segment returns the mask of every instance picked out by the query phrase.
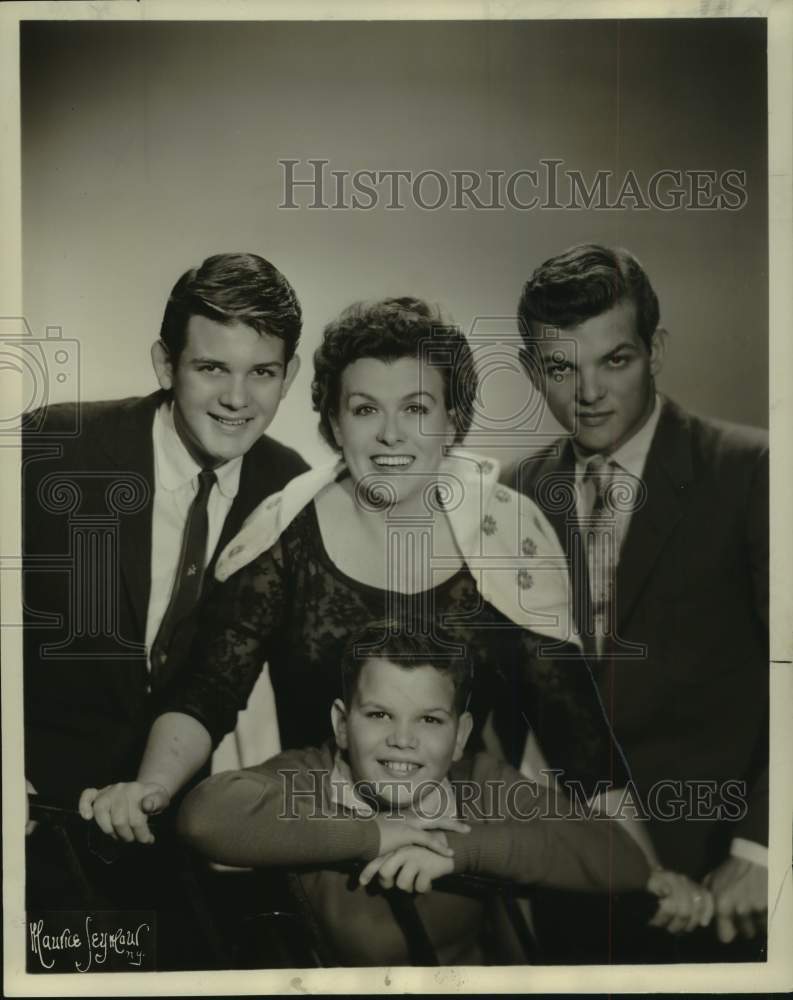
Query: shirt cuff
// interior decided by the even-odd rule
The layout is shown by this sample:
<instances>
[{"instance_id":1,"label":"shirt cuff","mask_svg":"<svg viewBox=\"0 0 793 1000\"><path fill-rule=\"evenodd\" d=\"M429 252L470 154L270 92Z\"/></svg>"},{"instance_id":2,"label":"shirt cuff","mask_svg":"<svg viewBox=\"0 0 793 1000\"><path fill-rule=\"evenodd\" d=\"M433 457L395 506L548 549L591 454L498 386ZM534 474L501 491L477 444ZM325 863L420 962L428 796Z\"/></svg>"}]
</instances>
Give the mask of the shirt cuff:
<instances>
[{"instance_id":1,"label":"shirt cuff","mask_svg":"<svg viewBox=\"0 0 793 1000\"><path fill-rule=\"evenodd\" d=\"M768 867L768 848L760 843L742 838L737 837L732 839L731 843L730 852L731 856L743 859L763 867Z\"/></svg>"}]
</instances>

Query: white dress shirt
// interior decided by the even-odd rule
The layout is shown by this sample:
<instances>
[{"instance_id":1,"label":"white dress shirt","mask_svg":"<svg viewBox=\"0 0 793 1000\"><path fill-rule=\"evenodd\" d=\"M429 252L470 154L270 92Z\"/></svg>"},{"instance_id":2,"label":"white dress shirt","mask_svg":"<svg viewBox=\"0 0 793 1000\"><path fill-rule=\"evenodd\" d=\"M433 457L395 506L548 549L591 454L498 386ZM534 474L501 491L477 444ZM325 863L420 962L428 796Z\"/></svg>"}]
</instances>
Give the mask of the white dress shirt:
<instances>
[{"instance_id":1,"label":"white dress shirt","mask_svg":"<svg viewBox=\"0 0 793 1000\"><path fill-rule=\"evenodd\" d=\"M152 647L170 599L179 560L184 530L189 510L198 488L198 477L201 467L188 452L175 429L171 403L163 403L156 412L152 429L154 460L154 490L151 549L151 586L148 606L145 637L148 663ZM209 562L219 540L223 525L238 491L242 457L238 457L216 468L217 481L210 494L208 505L208 533L205 565Z\"/></svg>"},{"instance_id":2,"label":"white dress shirt","mask_svg":"<svg viewBox=\"0 0 793 1000\"><path fill-rule=\"evenodd\" d=\"M642 480L647 457L660 417L663 404L661 397L656 394L653 409L647 421L636 433L612 453L605 457L618 467L614 474L616 479L621 471L638 480ZM592 507L586 495L585 477L587 464L593 456L582 454L573 442L575 457L575 476L578 518L584 518ZM619 510L614 513L617 560L630 523L632 510Z\"/></svg>"}]
</instances>

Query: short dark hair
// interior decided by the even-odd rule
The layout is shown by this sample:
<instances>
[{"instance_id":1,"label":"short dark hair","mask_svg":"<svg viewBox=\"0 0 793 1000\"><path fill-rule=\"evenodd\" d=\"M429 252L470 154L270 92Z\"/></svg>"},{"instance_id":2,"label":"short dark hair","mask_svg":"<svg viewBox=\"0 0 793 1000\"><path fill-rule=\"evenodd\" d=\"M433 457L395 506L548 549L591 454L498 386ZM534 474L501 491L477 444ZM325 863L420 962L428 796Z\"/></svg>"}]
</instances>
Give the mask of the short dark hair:
<instances>
[{"instance_id":1,"label":"short dark hair","mask_svg":"<svg viewBox=\"0 0 793 1000\"><path fill-rule=\"evenodd\" d=\"M457 714L462 714L467 708L473 681L472 667L464 649L460 653L460 644L454 641L437 620L417 622L409 631L403 622L395 620L371 621L348 639L341 661L342 686L345 705L349 708L356 690L359 677L365 663L374 658L386 659L407 670L429 665L450 678L454 686L454 707Z\"/></svg>"},{"instance_id":2,"label":"short dark hair","mask_svg":"<svg viewBox=\"0 0 793 1000\"><path fill-rule=\"evenodd\" d=\"M322 341L314 355L314 376L312 384L312 406L320 415L319 433L334 450L340 451L335 439L330 418L338 413L342 373L349 365L363 358L392 361L407 357L425 361L440 371L444 381L444 402L447 410L454 410L455 443L462 441L470 427L478 381L471 350L465 337L457 326L445 323L441 313L420 299L402 296L373 303L356 302L325 327Z\"/></svg>"},{"instance_id":3,"label":"short dark hair","mask_svg":"<svg viewBox=\"0 0 793 1000\"><path fill-rule=\"evenodd\" d=\"M636 333L648 350L659 321L658 299L639 261L625 249L612 249L596 244L579 244L546 261L537 268L524 286L518 307L522 335L528 348L537 337L537 325L564 328L572 327L601 314L623 301L633 301L636 311Z\"/></svg>"},{"instance_id":4,"label":"short dark hair","mask_svg":"<svg viewBox=\"0 0 793 1000\"><path fill-rule=\"evenodd\" d=\"M175 284L165 309L159 336L175 365L184 348L187 324L192 316L199 315L221 323L241 322L264 334L283 340L285 361L289 361L295 353L302 328L301 307L292 286L275 266L258 255L243 253L226 253L210 256L197 268L192 268L183 274Z\"/></svg>"}]
</instances>

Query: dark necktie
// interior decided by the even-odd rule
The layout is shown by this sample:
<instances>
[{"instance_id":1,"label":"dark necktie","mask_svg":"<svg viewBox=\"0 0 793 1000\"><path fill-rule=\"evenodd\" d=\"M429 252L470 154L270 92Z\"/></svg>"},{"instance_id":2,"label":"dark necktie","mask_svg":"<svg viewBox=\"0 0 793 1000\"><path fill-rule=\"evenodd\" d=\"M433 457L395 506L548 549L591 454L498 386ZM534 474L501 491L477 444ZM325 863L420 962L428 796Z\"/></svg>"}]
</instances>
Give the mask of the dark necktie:
<instances>
[{"instance_id":1,"label":"dark necktie","mask_svg":"<svg viewBox=\"0 0 793 1000\"><path fill-rule=\"evenodd\" d=\"M168 683L178 667L181 657L187 650L182 648L186 642L179 642L180 627L190 615L198 601L202 589L208 532L208 501L213 486L217 480L215 472L205 468L198 475L198 490L189 510L182 539L181 551L170 599L151 650L152 686L160 690Z\"/></svg>"}]
</instances>

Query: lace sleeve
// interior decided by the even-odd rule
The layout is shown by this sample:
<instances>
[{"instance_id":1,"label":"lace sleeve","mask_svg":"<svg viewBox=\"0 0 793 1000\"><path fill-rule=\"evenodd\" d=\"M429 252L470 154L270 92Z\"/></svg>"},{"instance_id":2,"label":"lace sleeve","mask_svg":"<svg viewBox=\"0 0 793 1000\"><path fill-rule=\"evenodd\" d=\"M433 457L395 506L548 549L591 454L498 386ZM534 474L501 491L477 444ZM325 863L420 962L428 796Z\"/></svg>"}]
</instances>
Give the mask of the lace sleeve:
<instances>
[{"instance_id":1,"label":"lace sleeve","mask_svg":"<svg viewBox=\"0 0 793 1000\"><path fill-rule=\"evenodd\" d=\"M243 568L214 590L202 609L202 623L199 627L190 654L191 668L186 671L185 679L169 698L162 711L177 711L194 717L205 726L215 745L236 725L237 712L245 708L252 689L268 657L272 639L282 623L285 613L285 568L280 543Z\"/></svg>"}]
</instances>

